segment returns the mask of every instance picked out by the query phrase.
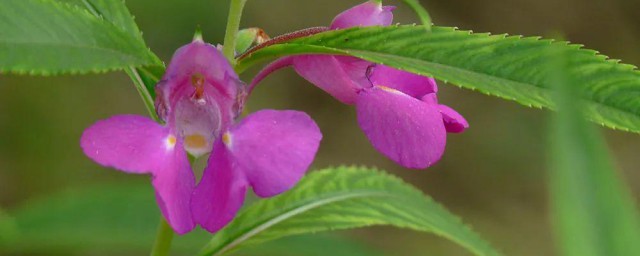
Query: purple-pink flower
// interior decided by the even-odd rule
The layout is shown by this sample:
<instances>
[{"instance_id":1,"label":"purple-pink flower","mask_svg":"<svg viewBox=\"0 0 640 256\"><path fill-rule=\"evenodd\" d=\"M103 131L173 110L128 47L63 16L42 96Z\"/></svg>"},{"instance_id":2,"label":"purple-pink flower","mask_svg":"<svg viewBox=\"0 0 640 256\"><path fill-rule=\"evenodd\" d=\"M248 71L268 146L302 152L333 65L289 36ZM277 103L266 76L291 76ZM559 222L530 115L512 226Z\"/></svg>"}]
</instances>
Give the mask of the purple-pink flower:
<instances>
[{"instance_id":1,"label":"purple-pink flower","mask_svg":"<svg viewBox=\"0 0 640 256\"><path fill-rule=\"evenodd\" d=\"M165 124L161 125L146 117L133 115L118 115L96 123L85 131L81 139L81 145L86 155L101 165L112 167L129 173L150 174L156 193L156 199L163 215L174 230L180 234L188 233L197 223L210 232L216 232L232 220L243 203L246 191L250 186L260 197L270 197L290 189L304 174L313 160L322 136L315 122L304 112L268 110L257 111L236 123L235 121L242 109L246 92L245 87L229 63L215 47L198 39L176 51L162 81L157 86L156 111ZM195 156L211 153L201 181L197 184L188 159L187 152Z\"/></svg>"},{"instance_id":2,"label":"purple-pink flower","mask_svg":"<svg viewBox=\"0 0 640 256\"><path fill-rule=\"evenodd\" d=\"M265 67L251 83L249 90L253 89L261 80L271 73L283 67L292 66L298 74L342 102L356 107L358 123L374 147L388 157L403 166L410 168L426 168L438 161L443 154L446 142L446 132L459 133L468 128L468 123L462 116L452 109L437 102L437 86L434 79L399 70L383 65L379 65L353 57L329 55L301 55L282 58ZM343 12L333 19L330 29L341 29L358 26L387 26L392 23L394 7L380 5L371 0Z\"/></svg>"}]
</instances>

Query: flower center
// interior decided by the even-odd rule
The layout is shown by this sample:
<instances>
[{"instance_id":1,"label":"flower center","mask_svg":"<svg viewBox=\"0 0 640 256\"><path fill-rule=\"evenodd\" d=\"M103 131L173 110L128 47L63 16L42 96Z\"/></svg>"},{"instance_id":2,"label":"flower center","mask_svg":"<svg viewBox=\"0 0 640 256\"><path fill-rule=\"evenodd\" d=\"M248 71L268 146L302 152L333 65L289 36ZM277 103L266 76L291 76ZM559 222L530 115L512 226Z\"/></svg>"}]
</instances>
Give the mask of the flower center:
<instances>
[{"instance_id":1,"label":"flower center","mask_svg":"<svg viewBox=\"0 0 640 256\"><path fill-rule=\"evenodd\" d=\"M203 100L204 93L205 77L200 73L194 73L191 77L191 84L195 89L195 91L192 97L196 100L200 101Z\"/></svg>"},{"instance_id":2,"label":"flower center","mask_svg":"<svg viewBox=\"0 0 640 256\"><path fill-rule=\"evenodd\" d=\"M197 134L193 134L185 137L185 147L193 149L198 149L207 150L208 142L207 144L207 140L204 135Z\"/></svg>"}]
</instances>

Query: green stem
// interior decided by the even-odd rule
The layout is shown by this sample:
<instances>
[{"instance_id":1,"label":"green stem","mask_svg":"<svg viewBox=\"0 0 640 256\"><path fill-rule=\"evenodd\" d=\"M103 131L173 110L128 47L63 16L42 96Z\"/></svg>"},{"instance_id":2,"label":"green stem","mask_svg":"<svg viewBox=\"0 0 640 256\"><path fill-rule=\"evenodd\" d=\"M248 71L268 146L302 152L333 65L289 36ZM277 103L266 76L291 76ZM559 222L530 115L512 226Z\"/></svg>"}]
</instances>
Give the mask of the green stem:
<instances>
[{"instance_id":1,"label":"green stem","mask_svg":"<svg viewBox=\"0 0 640 256\"><path fill-rule=\"evenodd\" d=\"M431 31L432 27L432 21L430 16L426 9L422 6L418 0L403 0L408 6L416 12L425 28L427 31Z\"/></svg>"},{"instance_id":2,"label":"green stem","mask_svg":"<svg viewBox=\"0 0 640 256\"><path fill-rule=\"evenodd\" d=\"M133 82L149 114L152 119L159 123L160 121L155 111L154 100L147 89L139 74L137 69L131 66L125 70Z\"/></svg>"},{"instance_id":3,"label":"green stem","mask_svg":"<svg viewBox=\"0 0 640 256\"><path fill-rule=\"evenodd\" d=\"M226 29L224 41L223 52L224 56L229 60L232 65L235 65L235 52L236 40L239 29L242 11L247 0L231 0Z\"/></svg>"},{"instance_id":4,"label":"green stem","mask_svg":"<svg viewBox=\"0 0 640 256\"><path fill-rule=\"evenodd\" d=\"M169 253L174 234L173 230L168 224L162 216L158 228L156 239L152 250L150 256L165 256L169 255Z\"/></svg>"},{"instance_id":5,"label":"green stem","mask_svg":"<svg viewBox=\"0 0 640 256\"><path fill-rule=\"evenodd\" d=\"M158 227L157 236L150 255L153 256L165 256L169 255L170 248L174 233L172 229L162 216ZM155 111L153 98L147 89L137 69L131 66L125 70L133 82L149 114L156 122L161 123Z\"/></svg>"}]
</instances>

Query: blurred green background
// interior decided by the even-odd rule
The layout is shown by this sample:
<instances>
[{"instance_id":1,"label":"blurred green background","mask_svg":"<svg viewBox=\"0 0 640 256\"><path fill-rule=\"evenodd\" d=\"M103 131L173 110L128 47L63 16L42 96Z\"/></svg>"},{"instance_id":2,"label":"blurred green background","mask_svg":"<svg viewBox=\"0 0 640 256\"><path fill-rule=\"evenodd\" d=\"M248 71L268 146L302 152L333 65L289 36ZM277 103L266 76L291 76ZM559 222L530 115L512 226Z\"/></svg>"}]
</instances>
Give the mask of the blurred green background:
<instances>
[{"instance_id":1,"label":"blurred green background","mask_svg":"<svg viewBox=\"0 0 640 256\"><path fill-rule=\"evenodd\" d=\"M453 107L467 118L471 126L464 134L450 135L444 158L432 168L420 171L403 169L383 157L372 148L357 126L354 109L340 104L296 75L292 70L283 70L267 78L253 94L248 104L249 111L265 108L304 110L319 123L325 137L314 165L315 169L338 165L362 165L379 167L400 176L421 189L461 217L485 238L508 255L554 255L553 238L549 219L546 186L546 134L550 112L525 108L520 105L441 83L440 102ZM103 184L146 182L148 178L123 174L97 165L83 155L78 145L82 130L94 122L115 114L132 113L145 114L145 109L130 81L123 72L98 75L49 77L0 76L0 208L11 210L29 203L31 199L70 189L88 188ZM630 64L640 65L640 17L636 13L640 8L639 0L502 0L480 1L456 0L428 0L423 2L437 25L454 26L479 32L518 34L529 36L563 33L569 40ZM222 41L228 4L226 0L128 0L127 4L143 33L149 47L167 63L176 48L189 42L197 25L202 27L205 40L215 44ZM272 36L307 27L328 25L336 14L362 1L327 0L321 1L278 0L249 0L244 14L243 27L261 27ZM435 236L382 227L342 232L351 238L379 248L388 255L468 255L459 246ZM640 135L606 130L609 145L617 164L636 197L640 197L640 176L639 167ZM396 11L396 22L413 23L418 21L412 12L398 1L384 1L400 7ZM242 76L247 82L257 70L251 70Z\"/></svg>"}]
</instances>

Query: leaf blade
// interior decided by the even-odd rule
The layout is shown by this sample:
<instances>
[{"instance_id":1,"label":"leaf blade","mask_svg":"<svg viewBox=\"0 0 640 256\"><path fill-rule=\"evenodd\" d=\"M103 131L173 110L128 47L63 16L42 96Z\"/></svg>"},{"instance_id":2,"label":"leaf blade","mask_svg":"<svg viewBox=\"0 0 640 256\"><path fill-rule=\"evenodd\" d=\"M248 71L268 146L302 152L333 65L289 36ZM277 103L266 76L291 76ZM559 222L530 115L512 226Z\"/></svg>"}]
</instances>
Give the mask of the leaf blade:
<instances>
[{"instance_id":1,"label":"leaf blade","mask_svg":"<svg viewBox=\"0 0 640 256\"><path fill-rule=\"evenodd\" d=\"M582 119L579 110L582 104L573 100L571 96L575 94L575 81L565 75L566 65L565 55L561 50L557 50L552 64L558 67L556 76L558 86L556 94L559 109L558 114L553 116L550 137L551 166L549 174L552 207L557 241L563 255L573 256L640 255L640 246L637 242L640 237L640 219L632 195L620 177L607 150L606 143L597 129Z\"/></svg>"},{"instance_id":2,"label":"leaf blade","mask_svg":"<svg viewBox=\"0 0 640 256\"><path fill-rule=\"evenodd\" d=\"M150 185L141 183L126 183L124 184L105 184L83 188L69 189L29 201L12 211L14 218L0 211L0 253L46 253L61 251L67 253L100 252L113 254L137 252L147 252L153 241L159 216L159 212L153 197L153 191ZM332 255L378 255L376 251L363 244L343 239L333 235L324 235L318 236L304 235L275 240L255 247L240 251L240 255L284 255L317 256L327 252L326 246L330 246ZM174 238L172 252L186 254L193 253L211 237L206 231L196 230L192 233Z\"/></svg>"},{"instance_id":3,"label":"leaf blade","mask_svg":"<svg viewBox=\"0 0 640 256\"><path fill-rule=\"evenodd\" d=\"M517 102L530 107L556 109L551 95L552 81L548 80L547 49L557 46L565 48L569 53L570 70L568 75L577 79L580 86L578 97L587 104L583 114L590 120L608 127L625 131L640 132L640 72L631 65L620 64L615 60L610 60L594 51L580 48L580 46L540 39L536 37L524 38L516 36L477 34L452 28L434 26L432 31L428 33L420 26L401 26L356 28L324 32L309 37L301 38L262 48L239 60L237 69L240 73L253 64L276 57L298 54L331 54L350 55L415 73L433 77L465 88Z\"/></svg>"},{"instance_id":4,"label":"leaf blade","mask_svg":"<svg viewBox=\"0 0 640 256\"><path fill-rule=\"evenodd\" d=\"M215 234L208 246L203 249L199 255L223 255L240 247L259 243L288 235L378 225L387 225L434 233L458 243L478 255L500 255L460 221L431 199L425 196L419 191L396 178L384 173L363 168L348 168L342 167L312 173L300 182L296 188L275 198L261 201L244 210L226 228Z\"/></svg>"},{"instance_id":5,"label":"leaf blade","mask_svg":"<svg viewBox=\"0 0 640 256\"><path fill-rule=\"evenodd\" d=\"M140 36L135 36L113 24L95 16L85 9L64 3L47 0L5 0L0 11L0 56L0 72L5 73L9 72L21 74L44 75L86 73L93 72L97 73L121 69L130 66L141 66L161 63L157 57L146 47Z\"/></svg>"}]
</instances>

